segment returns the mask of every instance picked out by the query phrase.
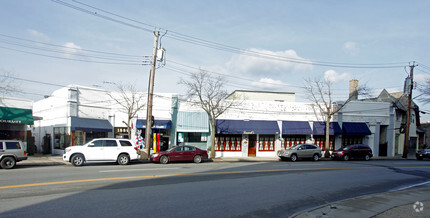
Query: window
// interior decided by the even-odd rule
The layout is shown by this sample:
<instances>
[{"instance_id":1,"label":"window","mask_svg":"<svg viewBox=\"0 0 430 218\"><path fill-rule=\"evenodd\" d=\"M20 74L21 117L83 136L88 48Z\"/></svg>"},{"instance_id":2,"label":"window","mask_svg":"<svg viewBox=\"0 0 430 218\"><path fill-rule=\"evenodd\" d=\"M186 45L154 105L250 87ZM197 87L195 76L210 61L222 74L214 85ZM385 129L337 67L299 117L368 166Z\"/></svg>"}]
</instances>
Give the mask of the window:
<instances>
[{"instance_id":1,"label":"window","mask_svg":"<svg viewBox=\"0 0 430 218\"><path fill-rule=\"evenodd\" d=\"M242 135L217 135L215 138L215 151L241 151L242 146Z\"/></svg>"},{"instance_id":2,"label":"window","mask_svg":"<svg viewBox=\"0 0 430 218\"><path fill-rule=\"evenodd\" d=\"M67 127L55 127L54 130L55 139L54 142L54 148L57 149L63 149L71 145L70 141L71 139L69 128Z\"/></svg>"},{"instance_id":3,"label":"window","mask_svg":"<svg viewBox=\"0 0 430 218\"><path fill-rule=\"evenodd\" d=\"M183 147L181 145L180 147L176 147L175 150L175 152L178 152L183 151Z\"/></svg>"},{"instance_id":4,"label":"window","mask_svg":"<svg viewBox=\"0 0 430 218\"><path fill-rule=\"evenodd\" d=\"M261 135L259 138L259 151L274 151L275 147L275 139L273 135Z\"/></svg>"},{"instance_id":5,"label":"window","mask_svg":"<svg viewBox=\"0 0 430 218\"><path fill-rule=\"evenodd\" d=\"M90 147L103 147L103 142L105 141L101 140L97 140L91 143L94 144Z\"/></svg>"},{"instance_id":6,"label":"window","mask_svg":"<svg viewBox=\"0 0 430 218\"><path fill-rule=\"evenodd\" d=\"M132 144L128 141L124 141L120 140L121 147L122 146L132 146Z\"/></svg>"},{"instance_id":7,"label":"window","mask_svg":"<svg viewBox=\"0 0 430 218\"><path fill-rule=\"evenodd\" d=\"M306 145L306 149L316 149L316 146L312 145Z\"/></svg>"},{"instance_id":8,"label":"window","mask_svg":"<svg viewBox=\"0 0 430 218\"><path fill-rule=\"evenodd\" d=\"M114 140L105 140L105 144L104 147L117 147L117 142Z\"/></svg>"},{"instance_id":9,"label":"window","mask_svg":"<svg viewBox=\"0 0 430 218\"><path fill-rule=\"evenodd\" d=\"M18 142L5 142L6 144L6 149L21 149L20 143Z\"/></svg>"},{"instance_id":10,"label":"window","mask_svg":"<svg viewBox=\"0 0 430 218\"><path fill-rule=\"evenodd\" d=\"M184 149L184 151L194 151L195 149L193 147L185 146Z\"/></svg>"}]
</instances>

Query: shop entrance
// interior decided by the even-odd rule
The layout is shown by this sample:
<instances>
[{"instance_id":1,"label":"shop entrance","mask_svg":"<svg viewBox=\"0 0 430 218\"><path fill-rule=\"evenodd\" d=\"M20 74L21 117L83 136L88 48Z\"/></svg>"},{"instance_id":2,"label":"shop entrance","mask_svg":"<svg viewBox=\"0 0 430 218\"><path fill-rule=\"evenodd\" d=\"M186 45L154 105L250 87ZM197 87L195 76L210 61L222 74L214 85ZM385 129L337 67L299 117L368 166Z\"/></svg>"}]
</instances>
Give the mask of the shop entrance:
<instances>
[{"instance_id":1,"label":"shop entrance","mask_svg":"<svg viewBox=\"0 0 430 218\"><path fill-rule=\"evenodd\" d=\"M251 157L255 157L256 155L256 145L257 139L256 135L249 135L249 139L248 152L248 156Z\"/></svg>"}]
</instances>

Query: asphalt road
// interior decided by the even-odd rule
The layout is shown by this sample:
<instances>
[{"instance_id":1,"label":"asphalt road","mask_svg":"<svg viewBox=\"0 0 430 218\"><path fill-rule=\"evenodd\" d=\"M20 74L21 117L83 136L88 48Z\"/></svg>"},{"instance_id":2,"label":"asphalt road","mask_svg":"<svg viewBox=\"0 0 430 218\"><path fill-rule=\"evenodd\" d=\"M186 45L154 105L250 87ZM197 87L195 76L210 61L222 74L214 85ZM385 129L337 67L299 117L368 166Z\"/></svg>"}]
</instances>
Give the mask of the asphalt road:
<instances>
[{"instance_id":1,"label":"asphalt road","mask_svg":"<svg viewBox=\"0 0 430 218\"><path fill-rule=\"evenodd\" d=\"M43 166L19 165L14 170L0 170L0 217L121 217L130 216L153 217L203 217L286 217L299 211L336 201L365 194L384 192L416 184L430 182L430 161L397 160L391 161L375 160L371 161L355 161L343 162L339 161L264 162L208 162L200 164L188 163L166 164L138 163L126 166L120 166L109 163L105 164L91 164L83 167L63 166Z\"/></svg>"}]
</instances>

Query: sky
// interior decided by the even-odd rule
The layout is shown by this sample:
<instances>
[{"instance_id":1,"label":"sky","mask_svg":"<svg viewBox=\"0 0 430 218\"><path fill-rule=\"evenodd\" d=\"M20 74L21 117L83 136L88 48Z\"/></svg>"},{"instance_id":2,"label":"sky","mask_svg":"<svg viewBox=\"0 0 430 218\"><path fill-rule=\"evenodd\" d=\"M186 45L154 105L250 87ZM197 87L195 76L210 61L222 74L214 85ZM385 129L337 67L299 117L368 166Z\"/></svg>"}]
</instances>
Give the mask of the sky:
<instances>
[{"instance_id":1,"label":"sky","mask_svg":"<svg viewBox=\"0 0 430 218\"><path fill-rule=\"evenodd\" d=\"M358 79L360 85L366 85L375 97L383 89L393 92L403 91L404 80L410 72L410 66L415 60L414 79L418 87L430 78L430 42L429 13L430 1L370 0L351 1L331 0L294 0L161 0L157 1L135 0L111 1L105 0L84 0L80 1L66 0L1 0L0 8L0 76L8 75L23 92L11 96L39 101L59 88L72 84L107 89L111 89L113 83L133 84L141 91L147 92L150 68L148 61L153 53L154 31L160 31L160 45L166 50L164 63L159 63L156 70L154 92L185 94L185 87L178 83L181 78L187 79L190 73L205 70L226 80L225 86L228 91L243 90L285 92L295 92L297 102L306 102L305 79L323 78L332 82L334 97L339 100L345 100L348 96L349 79ZM430 106L416 100L421 110L430 112ZM413 92L414 97L422 94L416 88ZM429 113L422 118L430 119Z\"/></svg>"}]
</instances>

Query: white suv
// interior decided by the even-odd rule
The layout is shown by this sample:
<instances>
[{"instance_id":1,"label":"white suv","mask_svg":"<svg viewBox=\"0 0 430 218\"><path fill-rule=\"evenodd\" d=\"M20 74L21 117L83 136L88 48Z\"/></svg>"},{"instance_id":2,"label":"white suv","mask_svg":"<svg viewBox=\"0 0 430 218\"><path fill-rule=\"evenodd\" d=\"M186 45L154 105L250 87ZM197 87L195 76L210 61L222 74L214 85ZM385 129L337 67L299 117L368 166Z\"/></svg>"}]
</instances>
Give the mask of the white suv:
<instances>
[{"instance_id":1,"label":"white suv","mask_svg":"<svg viewBox=\"0 0 430 218\"><path fill-rule=\"evenodd\" d=\"M139 159L139 152L138 148L134 146L131 140L125 139L103 138L97 138L99 139L94 139L86 144L67 147L64 152L63 159L65 161L70 162L75 166L82 166L85 162L94 161L106 162L109 161L116 162L121 165L127 165L131 160L135 160Z\"/></svg>"}]
</instances>

